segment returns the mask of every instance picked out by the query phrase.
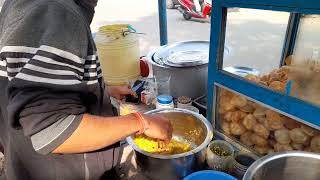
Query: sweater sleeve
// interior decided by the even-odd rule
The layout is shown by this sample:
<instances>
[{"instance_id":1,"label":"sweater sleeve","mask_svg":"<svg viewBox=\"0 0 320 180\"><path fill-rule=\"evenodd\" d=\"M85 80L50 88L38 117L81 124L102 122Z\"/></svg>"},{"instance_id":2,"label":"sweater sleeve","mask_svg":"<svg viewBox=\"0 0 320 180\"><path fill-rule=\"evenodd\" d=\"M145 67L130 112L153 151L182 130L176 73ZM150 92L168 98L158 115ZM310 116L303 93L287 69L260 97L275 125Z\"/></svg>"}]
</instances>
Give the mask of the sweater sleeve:
<instances>
[{"instance_id":1,"label":"sweater sleeve","mask_svg":"<svg viewBox=\"0 0 320 180\"><path fill-rule=\"evenodd\" d=\"M97 83L96 77L92 77L92 74L96 76L96 73L90 69L95 64L91 63L87 64L87 60L95 57L87 57L88 39L85 21L71 11L56 2L48 1L42 1L45 3L40 4L26 12L21 19L6 29L7 36L3 38L0 55L1 59L2 70L5 68L8 81L8 104L7 108L10 123L15 128L22 128L24 132L25 136L29 136L36 151L42 154L46 154L51 152L64 142L74 131L80 123L82 116L87 110L83 97L86 96L86 89L89 84Z\"/></svg>"}]
</instances>

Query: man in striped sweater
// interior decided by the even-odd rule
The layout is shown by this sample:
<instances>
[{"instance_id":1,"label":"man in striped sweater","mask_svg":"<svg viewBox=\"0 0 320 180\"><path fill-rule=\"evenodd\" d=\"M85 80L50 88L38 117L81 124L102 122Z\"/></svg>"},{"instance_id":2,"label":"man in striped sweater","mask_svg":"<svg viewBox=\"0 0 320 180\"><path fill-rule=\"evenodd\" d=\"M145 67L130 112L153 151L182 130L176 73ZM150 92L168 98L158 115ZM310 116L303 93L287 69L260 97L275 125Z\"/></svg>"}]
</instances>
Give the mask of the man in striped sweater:
<instances>
[{"instance_id":1,"label":"man in striped sweater","mask_svg":"<svg viewBox=\"0 0 320 180\"><path fill-rule=\"evenodd\" d=\"M139 132L151 137L166 140L171 138L172 128L169 122L161 116L134 114L113 118L108 94L112 96L129 93L129 91L124 92L118 87L105 87L94 42L91 36L90 26L97 0L6 0L0 15L0 142L4 146L5 158L5 172L8 180L49 180L54 179L61 180L98 179L107 171L115 167L121 154L118 142L125 137Z\"/></svg>"}]
</instances>

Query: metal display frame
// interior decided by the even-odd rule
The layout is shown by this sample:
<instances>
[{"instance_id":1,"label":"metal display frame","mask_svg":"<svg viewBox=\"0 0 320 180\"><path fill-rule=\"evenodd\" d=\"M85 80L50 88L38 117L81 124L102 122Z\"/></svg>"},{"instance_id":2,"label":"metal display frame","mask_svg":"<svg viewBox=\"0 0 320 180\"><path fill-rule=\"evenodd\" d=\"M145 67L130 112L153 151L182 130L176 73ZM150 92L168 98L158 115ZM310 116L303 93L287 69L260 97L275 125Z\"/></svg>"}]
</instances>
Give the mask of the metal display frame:
<instances>
[{"instance_id":1,"label":"metal display frame","mask_svg":"<svg viewBox=\"0 0 320 180\"><path fill-rule=\"evenodd\" d=\"M266 87L245 80L228 72L222 70L223 55L226 26L227 8L244 8L266 10L289 12L290 14L286 35L283 47L281 59L279 61L280 66L283 65L285 58L293 53L296 38L298 31L301 14L320 14L320 2L309 0L285 0L281 1L269 0L222 0L218 1L213 1L213 15L211 21L210 54L208 77L208 119L213 121L215 125L216 98L215 97L217 90L216 86L222 86L246 97L256 102L264 105L272 109L310 126L320 130L320 107L304 101L272 90Z\"/></svg>"},{"instance_id":2,"label":"metal display frame","mask_svg":"<svg viewBox=\"0 0 320 180\"><path fill-rule=\"evenodd\" d=\"M214 0L212 6L213 8L211 20L209 61L208 76L207 119L211 121L216 130L215 114L217 111L217 87L222 87L240 95L244 96L253 101L310 126L320 130L320 107L291 96L280 93L258 84L245 80L240 77L222 70L225 35L226 31L227 11L228 8L242 8L266 10L288 12L290 16L288 21L286 33L282 51L281 59L279 59L279 66L284 65L284 59L293 53L298 32L300 20L302 14L320 14L320 1L312 0L226 0ZM166 0L158 0L159 10L160 45L168 44L167 31ZM228 140L232 140L219 131L215 132L218 136ZM240 149L248 150L245 146L242 147L234 140L235 145Z\"/></svg>"}]
</instances>

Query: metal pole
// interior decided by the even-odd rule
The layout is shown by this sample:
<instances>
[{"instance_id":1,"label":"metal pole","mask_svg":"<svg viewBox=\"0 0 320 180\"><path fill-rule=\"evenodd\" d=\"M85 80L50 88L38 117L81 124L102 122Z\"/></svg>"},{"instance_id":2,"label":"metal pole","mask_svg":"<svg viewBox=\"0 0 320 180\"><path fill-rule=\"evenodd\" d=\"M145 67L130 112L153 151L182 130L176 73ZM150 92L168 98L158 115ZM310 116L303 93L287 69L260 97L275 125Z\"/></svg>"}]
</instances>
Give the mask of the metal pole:
<instances>
[{"instance_id":1,"label":"metal pole","mask_svg":"<svg viewBox=\"0 0 320 180\"><path fill-rule=\"evenodd\" d=\"M292 55L294 50L296 38L297 38L299 26L300 24L301 14L295 13L291 13L290 16L287 27L287 29L284 44L281 57L280 67L284 65L285 65L285 59L290 55Z\"/></svg>"},{"instance_id":2,"label":"metal pole","mask_svg":"<svg viewBox=\"0 0 320 180\"><path fill-rule=\"evenodd\" d=\"M168 43L167 28L167 19L166 4L166 0L158 0L158 6L159 18L159 22L160 38L160 45L166 45Z\"/></svg>"}]
</instances>

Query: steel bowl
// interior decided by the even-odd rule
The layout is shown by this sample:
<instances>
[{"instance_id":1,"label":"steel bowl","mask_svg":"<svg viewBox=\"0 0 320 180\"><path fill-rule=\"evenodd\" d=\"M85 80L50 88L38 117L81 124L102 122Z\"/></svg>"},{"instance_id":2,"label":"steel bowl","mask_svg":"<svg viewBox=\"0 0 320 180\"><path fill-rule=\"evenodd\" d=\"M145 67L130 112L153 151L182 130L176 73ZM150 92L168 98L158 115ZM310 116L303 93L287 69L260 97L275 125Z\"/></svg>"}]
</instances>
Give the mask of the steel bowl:
<instances>
[{"instance_id":1,"label":"steel bowl","mask_svg":"<svg viewBox=\"0 0 320 180\"><path fill-rule=\"evenodd\" d=\"M311 153L307 152L294 151L292 152L282 152L269 155L257 160L256 162L251 165L245 174L243 180L320 180L320 170L319 172L320 164L320 154Z\"/></svg>"},{"instance_id":2,"label":"steel bowl","mask_svg":"<svg viewBox=\"0 0 320 180\"><path fill-rule=\"evenodd\" d=\"M160 113L168 118L172 124L173 128L173 138L182 140L189 143L194 148L187 152L179 154L167 155L154 154L148 153L140 149L134 142L132 137L128 137L127 141L135 151L135 157L137 164L141 169L143 174L147 177L154 180L163 179L165 174L166 179L171 180L180 179L198 170L201 170L205 165L205 153L207 145L209 144L213 136L213 130L211 125L207 119L201 115L188 110L182 109L161 109L147 112L146 114L155 114Z\"/></svg>"}]
</instances>

